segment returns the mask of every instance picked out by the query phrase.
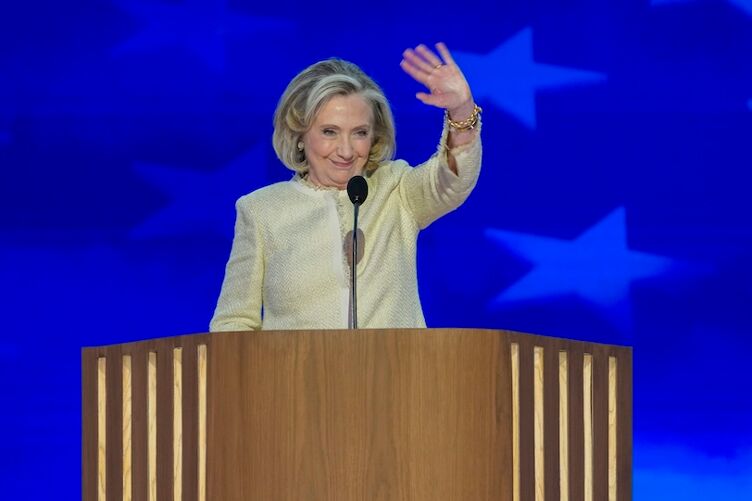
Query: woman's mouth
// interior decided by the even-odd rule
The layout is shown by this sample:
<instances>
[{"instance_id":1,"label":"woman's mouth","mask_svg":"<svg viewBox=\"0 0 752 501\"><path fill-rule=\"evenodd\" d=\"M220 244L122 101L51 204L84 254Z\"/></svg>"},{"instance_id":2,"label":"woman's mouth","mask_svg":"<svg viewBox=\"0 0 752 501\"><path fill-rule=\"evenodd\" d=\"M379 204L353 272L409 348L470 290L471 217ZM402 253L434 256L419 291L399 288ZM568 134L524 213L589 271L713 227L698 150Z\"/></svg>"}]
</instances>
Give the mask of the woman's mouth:
<instances>
[{"instance_id":1,"label":"woman's mouth","mask_svg":"<svg viewBox=\"0 0 752 501\"><path fill-rule=\"evenodd\" d=\"M343 162L333 161L332 159L332 162L335 166L336 167L340 169L348 169L353 165L353 161L347 162Z\"/></svg>"}]
</instances>

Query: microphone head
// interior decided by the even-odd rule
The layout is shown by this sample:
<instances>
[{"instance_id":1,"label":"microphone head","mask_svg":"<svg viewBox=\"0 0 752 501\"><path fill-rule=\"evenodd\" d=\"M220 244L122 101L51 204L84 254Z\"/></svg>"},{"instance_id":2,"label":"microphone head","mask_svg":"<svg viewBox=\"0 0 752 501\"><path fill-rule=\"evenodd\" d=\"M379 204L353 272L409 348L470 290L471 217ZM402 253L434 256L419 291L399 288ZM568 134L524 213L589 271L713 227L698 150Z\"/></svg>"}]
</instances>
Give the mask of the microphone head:
<instances>
[{"instance_id":1,"label":"microphone head","mask_svg":"<svg viewBox=\"0 0 752 501\"><path fill-rule=\"evenodd\" d=\"M347 186L347 193L352 203L356 205L361 205L366 200L368 193L368 184L363 176L356 175L349 179Z\"/></svg>"}]
</instances>

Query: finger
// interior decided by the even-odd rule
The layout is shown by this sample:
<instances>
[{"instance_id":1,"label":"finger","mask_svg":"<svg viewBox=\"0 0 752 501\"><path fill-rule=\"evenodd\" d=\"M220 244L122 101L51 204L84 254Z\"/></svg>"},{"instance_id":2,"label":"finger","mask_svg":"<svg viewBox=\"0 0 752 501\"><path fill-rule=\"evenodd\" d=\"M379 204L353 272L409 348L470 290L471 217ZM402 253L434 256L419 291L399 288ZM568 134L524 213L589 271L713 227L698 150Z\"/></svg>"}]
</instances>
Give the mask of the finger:
<instances>
[{"instance_id":1,"label":"finger","mask_svg":"<svg viewBox=\"0 0 752 501\"><path fill-rule=\"evenodd\" d=\"M445 62L449 65L456 65L456 64L451 54L446 46L442 41L436 44L437 50Z\"/></svg>"},{"instance_id":2,"label":"finger","mask_svg":"<svg viewBox=\"0 0 752 501\"><path fill-rule=\"evenodd\" d=\"M400 63L401 68L409 75L414 79L420 83L427 86L427 74L423 71L415 66L407 60L403 59Z\"/></svg>"},{"instance_id":3,"label":"finger","mask_svg":"<svg viewBox=\"0 0 752 501\"><path fill-rule=\"evenodd\" d=\"M443 65L443 63L429 48L422 44L420 44L415 50L434 68Z\"/></svg>"},{"instance_id":4,"label":"finger","mask_svg":"<svg viewBox=\"0 0 752 501\"><path fill-rule=\"evenodd\" d=\"M433 106L437 107L442 108L437 97L431 94L420 92L416 93L416 98L420 100L422 103Z\"/></svg>"},{"instance_id":5,"label":"finger","mask_svg":"<svg viewBox=\"0 0 752 501\"><path fill-rule=\"evenodd\" d=\"M443 109L447 109L447 105L443 100L436 96L431 94L423 93L417 93L416 96L422 103L438 108Z\"/></svg>"},{"instance_id":6,"label":"finger","mask_svg":"<svg viewBox=\"0 0 752 501\"><path fill-rule=\"evenodd\" d=\"M428 62L421 56L411 49L408 49L403 52L403 57L416 67L418 68L427 74L430 74L433 70L435 65L432 65Z\"/></svg>"}]
</instances>

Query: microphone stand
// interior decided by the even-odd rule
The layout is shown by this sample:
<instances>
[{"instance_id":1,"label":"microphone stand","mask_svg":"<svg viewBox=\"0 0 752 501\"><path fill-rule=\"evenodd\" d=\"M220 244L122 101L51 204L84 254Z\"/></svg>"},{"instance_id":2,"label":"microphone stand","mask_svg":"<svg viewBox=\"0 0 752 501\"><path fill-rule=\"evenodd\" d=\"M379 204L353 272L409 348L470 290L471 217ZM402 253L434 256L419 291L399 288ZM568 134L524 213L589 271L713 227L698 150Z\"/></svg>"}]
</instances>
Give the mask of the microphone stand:
<instances>
[{"instance_id":1,"label":"microphone stand","mask_svg":"<svg viewBox=\"0 0 752 501\"><path fill-rule=\"evenodd\" d=\"M357 236L358 222L358 218L360 203L354 203L354 226L352 240L351 280L351 306L352 328L357 329L358 328L357 319L357 275L356 270L358 250L358 240Z\"/></svg>"},{"instance_id":2,"label":"microphone stand","mask_svg":"<svg viewBox=\"0 0 752 501\"><path fill-rule=\"evenodd\" d=\"M347 186L347 194L354 206L354 221L352 241L351 278L351 329L358 329L357 314L357 268L358 246L358 235L357 237L359 206L366 200L368 193L368 186L364 177L356 175L349 180Z\"/></svg>"}]
</instances>

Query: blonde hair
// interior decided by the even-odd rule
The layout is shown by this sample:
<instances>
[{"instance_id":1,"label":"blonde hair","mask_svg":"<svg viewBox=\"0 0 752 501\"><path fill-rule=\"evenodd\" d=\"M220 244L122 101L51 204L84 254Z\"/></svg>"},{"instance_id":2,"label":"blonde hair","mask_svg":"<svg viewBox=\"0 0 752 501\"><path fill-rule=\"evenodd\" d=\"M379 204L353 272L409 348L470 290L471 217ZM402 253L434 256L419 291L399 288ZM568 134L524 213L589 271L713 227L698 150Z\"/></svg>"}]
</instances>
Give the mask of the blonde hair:
<instances>
[{"instance_id":1,"label":"blonde hair","mask_svg":"<svg viewBox=\"0 0 752 501\"><path fill-rule=\"evenodd\" d=\"M304 152L298 149L298 144L302 139L303 134L309 129L321 108L334 96L357 94L361 96L371 105L373 113L373 138L365 171L372 172L383 162L393 158L396 146L394 122L389 104L381 88L355 64L336 58L332 58L311 65L296 76L288 85L278 103L274 116L273 147L280 161L288 168L302 174L308 172L308 164Z\"/></svg>"}]
</instances>

